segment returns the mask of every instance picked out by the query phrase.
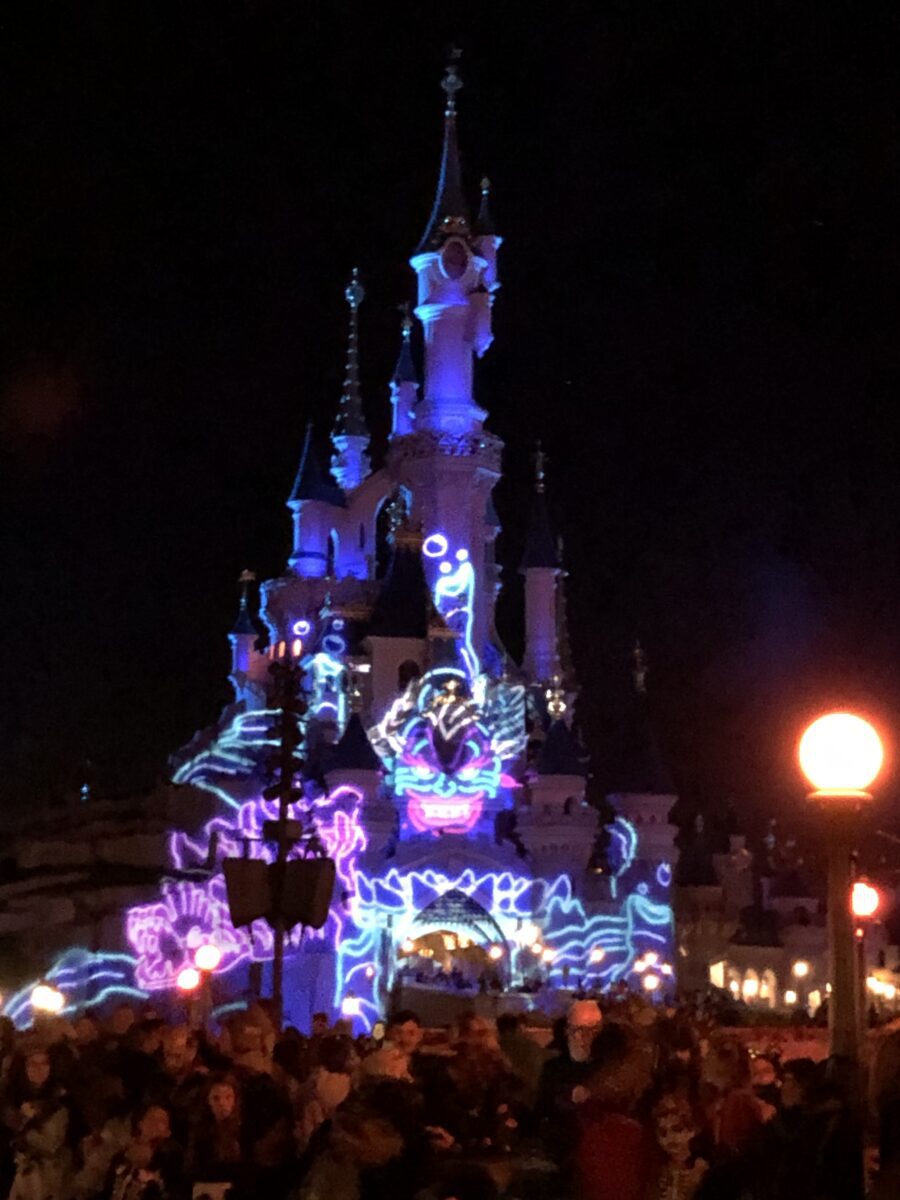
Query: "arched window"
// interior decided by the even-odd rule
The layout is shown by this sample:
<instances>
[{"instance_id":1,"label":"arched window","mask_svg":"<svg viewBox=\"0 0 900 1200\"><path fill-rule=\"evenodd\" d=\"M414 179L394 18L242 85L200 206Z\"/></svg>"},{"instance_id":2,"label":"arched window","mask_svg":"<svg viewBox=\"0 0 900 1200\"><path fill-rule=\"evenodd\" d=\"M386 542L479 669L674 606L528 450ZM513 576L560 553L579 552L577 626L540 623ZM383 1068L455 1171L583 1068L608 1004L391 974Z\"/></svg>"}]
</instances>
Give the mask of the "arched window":
<instances>
[{"instance_id":1,"label":"arched window","mask_svg":"<svg viewBox=\"0 0 900 1200\"><path fill-rule=\"evenodd\" d=\"M775 1008L777 997L777 982L775 974L770 968L763 972L760 984L760 999L764 1004L770 1008Z\"/></svg>"},{"instance_id":2,"label":"arched window","mask_svg":"<svg viewBox=\"0 0 900 1200\"><path fill-rule=\"evenodd\" d=\"M381 502L376 515L375 530L375 574L377 579L384 578L391 560L394 532L410 511L411 496L406 488L399 486Z\"/></svg>"},{"instance_id":3,"label":"arched window","mask_svg":"<svg viewBox=\"0 0 900 1200\"><path fill-rule=\"evenodd\" d=\"M328 538L326 564L326 577L330 578L334 578L336 573L336 568L339 552L339 540L336 532L333 529Z\"/></svg>"},{"instance_id":4,"label":"arched window","mask_svg":"<svg viewBox=\"0 0 900 1200\"><path fill-rule=\"evenodd\" d=\"M760 979L758 974L754 969L750 968L745 971L742 986L742 994L744 1001L751 1004L757 1002L760 997Z\"/></svg>"}]
</instances>

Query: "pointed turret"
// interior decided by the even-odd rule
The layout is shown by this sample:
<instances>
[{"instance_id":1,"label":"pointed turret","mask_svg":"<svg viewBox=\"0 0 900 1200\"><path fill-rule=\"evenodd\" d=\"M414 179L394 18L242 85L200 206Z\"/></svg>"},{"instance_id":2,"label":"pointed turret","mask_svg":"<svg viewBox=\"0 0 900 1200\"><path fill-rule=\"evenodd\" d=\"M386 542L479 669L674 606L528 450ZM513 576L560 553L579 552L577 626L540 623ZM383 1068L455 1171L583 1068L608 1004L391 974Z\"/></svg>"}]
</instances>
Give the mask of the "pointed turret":
<instances>
[{"instance_id":1,"label":"pointed turret","mask_svg":"<svg viewBox=\"0 0 900 1200\"><path fill-rule=\"evenodd\" d=\"M312 422L307 425L305 441L300 463L287 504L293 515L293 549L289 562L290 567L298 574L305 577L320 577L325 575L329 564L329 540L335 524L335 510L346 507L346 499L343 492L322 469L313 444Z\"/></svg>"},{"instance_id":2,"label":"pointed turret","mask_svg":"<svg viewBox=\"0 0 900 1200\"><path fill-rule=\"evenodd\" d=\"M630 701L624 708L622 725L616 743L617 752L612 768L611 782L617 792L671 796L675 796L675 787L668 767L660 750L648 706L647 684L648 670L645 654L640 642L636 639L631 655L631 671L632 683Z\"/></svg>"},{"instance_id":3,"label":"pointed turret","mask_svg":"<svg viewBox=\"0 0 900 1200\"><path fill-rule=\"evenodd\" d=\"M491 182L486 176L481 179L481 200L475 226L475 231L478 236L495 236L497 232L494 223L490 200L491 190Z\"/></svg>"},{"instance_id":4,"label":"pointed turret","mask_svg":"<svg viewBox=\"0 0 900 1200\"><path fill-rule=\"evenodd\" d=\"M526 646L523 666L534 683L544 683L559 671L557 636L557 579L560 569L556 543L553 535L546 503L545 486L546 458L538 442L535 458L534 494L521 571L525 577L525 620Z\"/></svg>"},{"instance_id":5,"label":"pointed turret","mask_svg":"<svg viewBox=\"0 0 900 1200\"><path fill-rule=\"evenodd\" d=\"M541 748L537 764L539 775L587 776L586 755L569 726L561 719L556 719L550 726Z\"/></svg>"},{"instance_id":6,"label":"pointed turret","mask_svg":"<svg viewBox=\"0 0 900 1200\"><path fill-rule=\"evenodd\" d=\"M229 678L238 701L247 699L254 681L264 688L268 663L265 655L255 648L262 632L262 626L254 617L250 609L249 592L250 586L256 579L255 573L244 569L239 578L241 593L237 620L228 636L231 649L231 670Z\"/></svg>"},{"instance_id":7,"label":"pointed turret","mask_svg":"<svg viewBox=\"0 0 900 1200\"><path fill-rule=\"evenodd\" d=\"M334 754L329 767L330 771L345 773L363 771L377 772L381 770L381 762L373 748L364 728L358 712L352 712L343 734L334 749Z\"/></svg>"},{"instance_id":8,"label":"pointed turret","mask_svg":"<svg viewBox=\"0 0 900 1200\"><path fill-rule=\"evenodd\" d=\"M425 381L422 403L417 413L417 428L457 434L479 432L486 413L476 406L473 393L473 355L483 356L492 341L491 302L495 284L494 253L499 242L494 235L474 236L463 190L456 127L456 94L463 85L457 71L458 52L454 54L441 83L446 96L443 149L435 203L423 237L410 262L418 277L418 300L416 314L423 324L425 340Z\"/></svg>"},{"instance_id":9,"label":"pointed turret","mask_svg":"<svg viewBox=\"0 0 900 1200\"><path fill-rule=\"evenodd\" d=\"M370 636L394 638L427 638L431 595L423 569L421 555L422 538L418 532L405 525L395 531L392 558L370 618Z\"/></svg>"},{"instance_id":10,"label":"pointed turret","mask_svg":"<svg viewBox=\"0 0 900 1200\"><path fill-rule=\"evenodd\" d=\"M456 93L464 86L456 70L461 51L454 50L441 85L447 97L444 114L444 133L442 155L435 201L427 226L416 252L417 254L439 245L444 238L454 234L468 237L471 231L469 208L464 194L456 122Z\"/></svg>"},{"instance_id":11,"label":"pointed turret","mask_svg":"<svg viewBox=\"0 0 900 1200\"><path fill-rule=\"evenodd\" d=\"M390 386L393 412L391 437L402 436L413 431L415 418L415 408L418 398L419 379L412 353L411 339L413 326L408 303L402 306L403 317L401 329L402 333L401 348Z\"/></svg>"},{"instance_id":12,"label":"pointed turret","mask_svg":"<svg viewBox=\"0 0 900 1200\"><path fill-rule=\"evenodd\" d=\"M553 534L546 499L545 472L546 458L539 441L534 458L535 464L534 490L529 523L521 566L521 570L542 569L557 571L560 566L556 539Z\"/></svg>"},{"instance_id":13,"label":"pointed turret","mask_svg":"<svg viewBox=\"0 0 900 1200\"><path fill-rule=\"evenodd\" d=\"M370 437L363 412L359 378L358 345L358 309L366 294L359 280L358 269L354 267L350 283L344 291L350 310L347 359L345 377L332 438L335 451L331 461L332 471L340 486L346 491L354 490L370 472L370 461L367 453Z\"/></svg>"},{"instance_id":14,"label":"pointed turret","mask_svg":"<svg viewBox=\"0 0 900 1200\"><path fill-rule=\"evenodd\" d=\"M610 785L610 799L614 807L638 828L640 843L638 856L649 860L673 862L678 857L673 843L678 830L668 820L678 799L669 769L659 749L648 706L647 684L648 668L641 642L636 641L631 654L631 701L624 706L622 720L613 743L613 755L607 771Z\"/></svg>"}]
</instances>

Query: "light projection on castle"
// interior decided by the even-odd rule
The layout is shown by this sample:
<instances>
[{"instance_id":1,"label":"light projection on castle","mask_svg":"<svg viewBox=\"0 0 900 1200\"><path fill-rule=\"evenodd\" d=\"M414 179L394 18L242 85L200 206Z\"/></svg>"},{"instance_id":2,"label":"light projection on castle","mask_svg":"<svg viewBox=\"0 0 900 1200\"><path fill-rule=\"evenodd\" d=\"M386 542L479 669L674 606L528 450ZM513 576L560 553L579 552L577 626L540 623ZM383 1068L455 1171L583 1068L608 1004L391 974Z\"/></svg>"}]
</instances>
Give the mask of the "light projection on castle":
<instances>
[{"instance_id":1,"label":"light projection on castle","mask_svg":"<svg viewBox=\"0 0 900 1200\"><path fill-rule=\"evenodd\" d=\"M228 636L233 702L171 759L174 821L164 859L120 918L121 937L98 949L72 948L41 972L66 995L68 1011L86 1002L151 995L162 1004L199 945L213 942L222 954L213 981L217 1005L232 1009L268 987L274 935L265 920L234 928L221 864L225 858L272 858L264 824L277 816L277 801L265 799L278 746L278 712L269 698L272 664L289 657L302 668L303 714L298 761L302 791L291 813L336 865L337 883L323 928L289 932L284 997L289 1020L305 1029L314 1010L346 1015L364 1029L394 1001L416 1007L423 991L445 988L448 970L475 993L486 980L552 1012L554 992L634 981L636 962L673 962L670 893L676 853L668 814L676 798L658 770L634 760L604 787L616 816L602 830L576 721L579 691L568 648L560 553L547 505L544 455L533 478L525 456L508 458L512 494L529 506L520 572L524 578L524 653L521 665L506 651L497 623L499 516L493 500L504 452L473 392L473 360L489 350L501 242L486 187L471 208L457 156L457 97L461 83L454 65L447 70L442 166L431 216L410 260L417 290L417 306L398 331L399 358L389 380L391 424L386 446L371 443L368 421L383 395L363 396L359 358L366 351L369 326L364 291L357 273L345 291L349 312L346 366L330 441L310 426L302 440L303 413L286 413L280 435L293 428L304 448L288 499L292 542L284 572L253 589L253 573L244 572L238 619ZM462 976L470 967L447 951L440 962L418 951L430 935L480 948L482 978ZM7 1001L5 1011L20 1025L31 1017L27 987ZM644 721L644 670L632 697L635 723Z\"/></svg>"}]
</instances>

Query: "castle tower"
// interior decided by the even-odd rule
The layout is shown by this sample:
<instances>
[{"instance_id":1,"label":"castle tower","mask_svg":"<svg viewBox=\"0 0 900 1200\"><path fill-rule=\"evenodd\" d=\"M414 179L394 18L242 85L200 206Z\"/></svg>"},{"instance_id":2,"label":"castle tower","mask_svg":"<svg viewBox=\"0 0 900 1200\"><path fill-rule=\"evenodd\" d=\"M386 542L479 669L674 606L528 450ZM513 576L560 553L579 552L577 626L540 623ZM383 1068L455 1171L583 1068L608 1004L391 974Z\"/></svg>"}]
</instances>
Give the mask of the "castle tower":
<instances>
[{"instance_id":1,"label":"castle tower","mask_svg":"<svg viewBox=\"0 0 900 1200\"><path fill-rule=\"evenodd\" d=\"M249 606L249 586L257 578L252 571L246 570L240 575L241 594L238 616L234 626L228 636L231 649L231 671L229 677L237 701L249 701L257 690L261 694L264 690L268 658L256 649L256 644L260 637L261 630L254 619Z\"/></svg>"},{"instance_id":2,"label":"castle tower","mask_svg":"<svg viewBox=\"0 0 900 1200\"><path fill-rule=\"evenodd\" d=\"M354 267L350 283L344 291L350 310L346 373L332 437L334 452L331 462L332 472L340 487L346 492L352 491L369 475L370 461L367 451L370 437L363 412L359 378L358 347L358 309L366 295L358 277L358 269Z\"/></svg>"},{"instance_id":3,"label":"castle tower","mask_svg":"<svg viewBox=\"0 0 900 1200\"><path fill-rule=\"evenodd\" d=\"M455 613L470 674L479 672L492 624L496 580L485 559L487 502L500 473L502 443L482 428L487 413L478 406L473 391L473 358L484 354L491 342L491 303L498 285L495 254L501 242L485 207L485 232L472 225L463 183L457 133L456 96L462 84L453 61L447 68L442 86L446 97L443 146L436 198L428 225L410 264L417 275L418 300L415 312L424 332L424 384L410 433L402 433L406 419L395 424L388 464L390 475L409 488L413 498L412 515L425 536L425 570L440 610L442 593Z\"/></svg>"},{"instance_id":4,"label":"castle tower","mask_svg":"<svg viewBox=\"0 0 900 1200\"><path fill-rule=\"evenodd\" d=\"M312 422L307 427L305 442L298 471L287 504L293 515L293 548L289 563L292 570L301 577L316 578L333 573L336 539L335 528L346 505L344 492L330 480L322 470L312 442Z\"/></svg>"}]
</instances>

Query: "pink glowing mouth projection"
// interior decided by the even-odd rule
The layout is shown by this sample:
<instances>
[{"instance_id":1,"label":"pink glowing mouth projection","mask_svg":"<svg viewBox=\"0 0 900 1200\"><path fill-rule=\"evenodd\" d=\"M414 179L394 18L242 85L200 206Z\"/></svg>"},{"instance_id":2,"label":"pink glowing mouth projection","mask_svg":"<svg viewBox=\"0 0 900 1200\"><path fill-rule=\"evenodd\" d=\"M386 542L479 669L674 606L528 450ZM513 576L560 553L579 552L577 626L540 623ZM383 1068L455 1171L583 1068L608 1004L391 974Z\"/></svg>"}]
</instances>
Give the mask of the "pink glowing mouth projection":
<instances>
[{"instance_id":1,"label":"pink glowing mouth projection","mask_svg":"<svg viewBox=\"0 0 900 1200\"><path fill-rule=\"evenodd\" d=\"M411 824L419 832L442 831L448 833L463 834L469 832L476 824L483 810L484 792L472 795L444 797L419 793L410 789L406 791L407 803L407 814Z\"/></svg>"}]
</instances>

